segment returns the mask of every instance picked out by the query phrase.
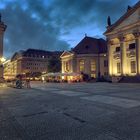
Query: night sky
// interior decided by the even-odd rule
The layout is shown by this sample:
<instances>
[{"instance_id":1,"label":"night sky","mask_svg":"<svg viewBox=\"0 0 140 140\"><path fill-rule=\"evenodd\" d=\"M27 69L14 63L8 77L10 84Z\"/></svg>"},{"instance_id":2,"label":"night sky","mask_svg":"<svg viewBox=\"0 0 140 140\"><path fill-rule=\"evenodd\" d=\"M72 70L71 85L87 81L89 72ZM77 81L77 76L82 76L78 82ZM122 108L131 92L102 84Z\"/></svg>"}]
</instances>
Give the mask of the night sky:
<instances>
[{"instance_id":1,"label":"night sky","mask_svg":"<svg viewBox=\"0 0 140 140\"><path fill-rule=\"evenodd\" d=\"M105 30L107 25L106 20L109 14L111 16L112 22L119 18L122 14L126 12L128 4L132 6L139 0L0 0L0 11L2 14L2 20L8 25L5 35L4 42L4 46L5 56L8 57L12 55L15 51L22 50L29 48L33 48L49 50L66 50L74 46L85 36L85 32L89 36L100 38L105 36L102 35Z\"/></svg>"}]
</instances>

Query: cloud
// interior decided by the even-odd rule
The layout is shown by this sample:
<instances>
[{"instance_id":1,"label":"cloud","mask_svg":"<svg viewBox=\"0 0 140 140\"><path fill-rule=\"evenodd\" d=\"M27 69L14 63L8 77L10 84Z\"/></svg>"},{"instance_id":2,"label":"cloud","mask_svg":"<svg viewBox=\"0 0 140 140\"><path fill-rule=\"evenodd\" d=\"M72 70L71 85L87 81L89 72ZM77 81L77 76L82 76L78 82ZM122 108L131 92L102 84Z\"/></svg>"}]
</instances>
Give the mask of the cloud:
<instances>
[{"instance_id":1,"label":"cloud","mask_svg":"<svg viewBox=\"0 0 140 140\"><path fill-rule=\"evenodd\" d=\"M59 39L60 31L60 29L56 28L54 28L51 24L50 20L48 21L43 17L45 19L40 19L42 18L43 14L36 17L33 17L33 9L29 10L28 8L25 10L21 8L19 3L16 3L11 6L11 3L7 5L5 9L1 10L3 15L3 19L7 25L8 27L5 33L5 51L6 55L10 55L14 52L18 50L30 48L35 48L49 50L63 50L68 49L69 45L68 43L64 41ZM44 14L45 16L45 12L44 10ZM41 12L43 11L38 11Z\"/></svg>"},{"instance_id":2,"label":"cloud","mask_svg":"<svg viewBox=\"0 0 140 140\"><path fill-rule=\"evenodd\" d=\"M5 35L5 51L7 55L9 55L18 50L30 48L36 48L50 50L63 50L67 49L72 45L68 43L80 38L79 31L81 35L82 33L90 33L97 37L105 31L107 15L111 15L113 22L119 18L127 9L127 5L132 4L132 0L126 0L122 2L122 0L118 0L114 1L110 0L70 0L72 1L66 0L8 0L1 0L0 3L1 7L0 7L3 17L3 19L8 26Z\"/></svg>"}]
</instances>

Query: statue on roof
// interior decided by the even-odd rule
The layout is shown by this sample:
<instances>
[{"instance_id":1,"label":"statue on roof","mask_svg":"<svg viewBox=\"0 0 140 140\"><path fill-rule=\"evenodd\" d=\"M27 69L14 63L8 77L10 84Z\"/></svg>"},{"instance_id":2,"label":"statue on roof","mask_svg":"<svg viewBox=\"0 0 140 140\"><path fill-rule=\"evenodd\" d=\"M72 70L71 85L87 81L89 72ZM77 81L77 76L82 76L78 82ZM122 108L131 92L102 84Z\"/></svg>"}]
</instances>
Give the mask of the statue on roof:
<instances>
[{"instance_id":1,"label":"statue on roof","mask_svg":"<svg viewBox=\"0 0 140 140\"><path fill-rule=\"evenodd\" d=\"M132 8L129 4L127 10L128 11L132 9Z\"/></svg>"},{"instance_id":2,"label":"statue on roof","mask_svg":"<svg viewBox=\"0 0 140 140\"><path fill-rule=\"evenodd\" d=\"M111 26L111 20L110 16L108 16L107 21L108 26Z\"/></svg>"}]
</instances>

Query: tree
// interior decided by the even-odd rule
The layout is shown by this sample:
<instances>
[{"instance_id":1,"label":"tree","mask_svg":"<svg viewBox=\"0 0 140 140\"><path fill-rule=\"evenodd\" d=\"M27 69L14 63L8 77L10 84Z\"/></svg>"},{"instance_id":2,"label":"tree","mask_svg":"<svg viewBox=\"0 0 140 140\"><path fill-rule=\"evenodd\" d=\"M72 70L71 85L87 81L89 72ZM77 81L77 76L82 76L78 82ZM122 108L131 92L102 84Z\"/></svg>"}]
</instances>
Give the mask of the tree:
<instances>
[{"instance_id":1,"label":"tree","mask_svg":"<svg viewBox=\"0 0 140 140\"><path fill-rule=\"evenodd\" d=\"M48 64L48 72L60 72L61 70L61 62L59 58L53 57L49 59Z\"/></svg>"}]
</instances>

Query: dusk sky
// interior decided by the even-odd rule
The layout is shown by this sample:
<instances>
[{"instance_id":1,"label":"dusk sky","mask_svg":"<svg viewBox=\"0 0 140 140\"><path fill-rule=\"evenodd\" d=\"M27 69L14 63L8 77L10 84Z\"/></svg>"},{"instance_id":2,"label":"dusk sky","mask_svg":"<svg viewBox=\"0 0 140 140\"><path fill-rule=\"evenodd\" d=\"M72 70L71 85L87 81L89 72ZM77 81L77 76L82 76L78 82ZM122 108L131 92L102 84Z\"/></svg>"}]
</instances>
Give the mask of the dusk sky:
<instances>
[{"instance_id":1,"label":"dusk sky","mask_svg":"<svg viewBox=\"0 0 140 140\"><path fill-rule=\"evenodd\" d=\"M7 29L5 33L4 44L4 51L6 57L10 56L16 51L20 50L24 50L28 48L33 48L49 50L65 50L69 49L75 46L87 33L87 36L95 37L99 38L103 37L104 39L103 33L106 29L107 24L106 19L110 15L113 22L118 19L121 15L125 13L128 5L133 6L139 0L0 0L0 11L2 15L2 19L5 23L7 25Z\"/></svg>"}]
</instances>

